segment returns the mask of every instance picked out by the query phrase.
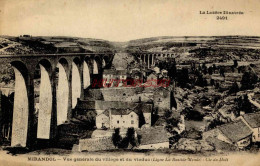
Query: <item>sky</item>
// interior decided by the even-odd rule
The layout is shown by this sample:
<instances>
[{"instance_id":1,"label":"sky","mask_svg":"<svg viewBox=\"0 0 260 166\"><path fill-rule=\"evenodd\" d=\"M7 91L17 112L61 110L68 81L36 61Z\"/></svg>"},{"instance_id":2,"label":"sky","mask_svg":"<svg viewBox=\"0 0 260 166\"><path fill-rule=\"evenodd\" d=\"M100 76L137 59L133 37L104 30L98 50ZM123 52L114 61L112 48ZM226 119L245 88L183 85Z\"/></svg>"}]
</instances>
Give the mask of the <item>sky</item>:
<instances>
[{"instance_id":1,"label":"sky","mask_svg":"<svg viewBox=\"0 0 260 166\"><path fill-rule=\"evenodd\" d=\"M8 35L17 36L23 34L29 34L35 36L70 36L103 39L113 41L126 41L135 39L159 36L212 36L235 35L247 35L260 36L260 0L196 0L198 1L190 0L0 0L0 35ZM198 13L201 11L221 11L225 10L232 11L243 11L244 15L228 15L228 20L216 20L216 15L202 15Z\"/></svg>"}]
</instances>

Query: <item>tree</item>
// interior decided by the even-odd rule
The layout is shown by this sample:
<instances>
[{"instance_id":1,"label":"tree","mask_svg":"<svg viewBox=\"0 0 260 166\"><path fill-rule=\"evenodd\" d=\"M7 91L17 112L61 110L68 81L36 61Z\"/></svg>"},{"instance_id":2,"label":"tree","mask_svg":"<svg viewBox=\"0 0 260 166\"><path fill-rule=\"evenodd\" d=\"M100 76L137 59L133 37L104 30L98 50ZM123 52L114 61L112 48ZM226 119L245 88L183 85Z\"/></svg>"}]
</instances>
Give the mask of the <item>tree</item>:
<instances>
[{"instance_id":1,"label":"tree","mask_svg":"<svg viewBox=\"0 0 260 166\"><path fill-rule=\"evenodd\" d=\"M198 110L201 110L201 106L198 104L196 104L194 108L194 109L190 107L185 107L185 108L182 112L184 116L185 114L185 119L189 120L200 121L203 119L204 115Z\"/></svg>"},{"instance_id":2,"label":"tree","mask_svg":"<svg viewBox=\"0 0 260 166\"><path fill-rule=\"evenodd\" d=\"M121 129L117 128L113 130L115 131L114 132L112 136L112 140L115 147L118 147L121 141L122 141L122 137L120 135L120 130Z\"/></svg>"},{"instance_id":3,"label":"tree","mask_svg":"<svg viewBox=\"0 0 260 166\"><path fill-rule=\"evenodd\" d=\"M132 146L132 148L137 146L137 141L135 137L135 131L133 127L129 128L128 128L126 136L127 137L129 142Z\"/></svg>"},{"instance_id":4,"label":"tree","mask_svg":"<svg viewBox=\"0 0 260 166\"><path fill-rule=\"evenodd\" d=\"M205 63L204 62L202 66L202 70L204 74L205 75L206 75L208 71L208 69Z\"/></svg>"},{"instance_id":5,"label":"tree","mask_svg":"<svg viewBox=\"0 0 260 166\"><path fill-rule=\"evenodd\" d=\"M82 121L88 126L91 128L95 126L95 122L96 112L91 110L87 112L86 115L82 116L84 115L75 115L75 118Z\"/></svg>"},{"instance_id":6,"label":"tree","mask_svg":"<svg viewBox=\"0 0 260 166\"><path fill-rule=\"evenodd\" d=\"M211 67L209 67L208 70L209 75L212 75L213 73L213 68Z\"/></svg>"},{"instance_id":7,"label":"tree","mask_svg":"<svg viewBox=\"0 0 260 166\"><path fill-rule=\"evenodd\" d=\"M251 71L247 72L245 72L242 77L241 84L241 89L244 90L248 89L252 89L254 88L254 84L256 84L258 79L257 75L253 72Z\"/></svg>"},{"instance_id":8,"label":"tree","mask_svg":"<svg viewBox=\"0 0 260 166\"><path fill-rule=\"evenodd\" d=\"M174 58L174 61L171 61L168 66L167 68L168 74L168 75L171 79L175 79L176 77L176 73L177 69L176 68L176 63Z\"/></svg>"},{"instance_id":9,"label":"tree","mask_svg":"<svg viewBox=\"0 0 260 166\"><path fill-rule=\"evenodd\" d=\"M117 135L119 135L119 131L117 130L115 130L115 133L112 138L113 139L113 143L116 147L121 148L123 149L128 148L129 144L133 145L132 146L132 148L137 146L137 143L141 142L141 136L137 136L137 139L135 136L135 131L133 127L129 128L128 129L126 135L122 140L122 138Z\"/></svg>"},{"instance_id":10,"label":"tree","mask_svg":"<svg viewBox=\"0 0 260 166\"><path fill-rule=\"evenodd\" d=\"M236 101L237 101L237 109L235 110L240 110L245 112L246 113L251 113L253 112L250 101L249 100L247 95L242 95L244 96L240 96Z\"/></svg>"},{"instance_id":11,"label":"tree","mask_svg":"<svg viewBox=\"0 0 260 166\"><path fill-rule=\"evenodd\" d=\"M220 75L224 77L225 77L225 73L224 75L225 71L225 70L222 66L220 69Z\"/></svg>"},{"instance_id":12,"label":"tree","mask_svg":"<svg viewBox=\"0 0 260 166\"><path fill-rule=\"evenodd\" d=\"M209 130L213 129L218 126L224 124L224 122L220 121L219 118L218 119L214 119L210 122L209 123L207 126L207 130Z\"/></svg>"},{"instance_id":13,"label":"tree","mask_svg":"<svg viewBox=\"0 0 260 166\"><path fill-rule=\"evenodd\" d=\"M234 82L229 90L229 94L235 93L239 91L239 88L237 82Z\"/></svg>"},{"instance_id":14,"label":"tree","mask_svg":"<svg viewBox=\"0 0 260 166\"><path fill-rule=\"evenodd\" d=\"M215 85L215 83L214 79L211 79L210 81L210 85L213 86Z\"/></svg>"},{"instance_id":15,"label":"tree","mask_svg":"<svg viewBox=\"0 0 260 166\"><path fill-rule=\"evenodd\" d=\"M178 72L178 79L177 77L178 85L183 88L186 87L186 86L189 82L189 74L188 69L184 68L183 68L179 74Z\"/></svg>"},{"instance_id":16,"label":"tree","mask_svg":"<svg viewBox=\"0 0 260 166\"><path fill-rule=\"evenodd\" d=\"M217 69L215 64L214 63L212 68L214 73L215 73L216 69Z\"/></svg>"},{"instance_id":17,"label":"tree","mask_svg":"<svg viewBox=\"0 0 260 166\"><path fill-rule=\"evenodd\" d=\"M232 61L234 62L233 66L234 66L235 69L238 65L238 64L237 60Z\"/></svg>"},{"instance_id":18,"label":"tree","mask_svg":"<svg viewBox=\"0 0 260 166\"><path fill-rule=\"evenodd\" d=\"M175 128L179 125L177 124L180 123L180 119L178 117L174 117L172 111L168 110L166 111L165 111L164 115L166 122L166 129L169 133L174 134L174 132L177 132L173 129Z\"/></svg>"},{"instance_id":19,"label":"tree","mask_svg":"<svg viewBox=\"0 0 260 166\"><path fill-rule=\"evenodd\" d=\"M197 81L196 79L195 85L197 85L203 87L204 87L206 82L205 81L203 78L203 76L200 72L197 76Z\"/></svg>"}]
</instances>

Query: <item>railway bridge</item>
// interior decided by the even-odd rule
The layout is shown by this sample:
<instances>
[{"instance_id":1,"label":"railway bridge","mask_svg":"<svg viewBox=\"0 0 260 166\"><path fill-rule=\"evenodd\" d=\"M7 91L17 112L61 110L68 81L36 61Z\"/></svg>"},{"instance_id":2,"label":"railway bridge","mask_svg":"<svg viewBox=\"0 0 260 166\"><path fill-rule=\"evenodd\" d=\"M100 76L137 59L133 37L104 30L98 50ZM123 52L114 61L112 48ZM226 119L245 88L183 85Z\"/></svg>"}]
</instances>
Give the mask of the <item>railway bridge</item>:
<instances>
[{"instance_id":1,"label":"railway bridge","mask_svg":"<svg viewBox=\"0 0 260 166\"><path fill-rule=\"evenodd\" d=\"M7 63L10 63L14 70L15 78L15 87L13 113L12 132L11 146L30 147L38 139L50 140L55 137L57 128L57 126L64 123L72 118L73 110L75 107L79 98L83 98L84 93L83 90L89 87L94 79L101 79L103 70L105 68L111 66L114 54L115 53L67 53L65 54L47 54L13 55L0 55L0 61ZM38 109L36 109L36 104L35 99L37 96L39 100L37 101ZM39 83L37 84L36 79Z\"/></svg>"}]
</instances>

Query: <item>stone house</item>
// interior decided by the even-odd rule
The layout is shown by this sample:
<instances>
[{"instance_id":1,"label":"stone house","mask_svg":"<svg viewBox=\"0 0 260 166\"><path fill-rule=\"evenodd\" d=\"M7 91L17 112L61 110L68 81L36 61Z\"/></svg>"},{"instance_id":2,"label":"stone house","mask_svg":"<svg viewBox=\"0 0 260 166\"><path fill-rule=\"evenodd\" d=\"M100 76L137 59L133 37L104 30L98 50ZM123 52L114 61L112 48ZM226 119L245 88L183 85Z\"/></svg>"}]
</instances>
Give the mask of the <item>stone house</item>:
<instances>
[{"instance_id":1,"label":"stone house","mask_svg":"<svg viewBox=\"0 0 260 166\"><path fill-rule=\"evenodd\" d=\"M130 109L109 109L96 116L96 126L98 129L107 128L113 129L114 128L131 128L129 127L138 128L139 126L139 117L137 113Z\"/></svg>"},{"instance_id":2,"label":"stone house","mask_svg":"<svg viewBox=\"0 0 260 166\"><path fill-rule=\"evenodd\" d=\"M139 128L145 125L150 127L152 122L153 109L153 105L149 103L140 102L138 103L127 102L111 101L100 101L96 100L98 101L90 101L81 103L85 105L81 105L81 109L78 109L77 114L81 115L85 115L87 111L93 110L97 113L96 120L96 126L98 129L105 128L111 128L111 129L119 127L120 128L126 128L130 127Z\"/></svg>"},{"instance_id":3,"label":"stone house","mask_svg":"<svg viewBox=\"0 0 260 166\"><path fill-rule=\"evenodd\" d=\"M106 83L107 87L112 86L117 86L117 84L120 88L123 84L123 81L127 79L127 71L125 70L107 69L109 70L104 70L103 73L103 80L106 80ZM117 82L118 81L120 82Z\"/></svg>"},{"instance_id":4,"label":"stone house","mask_svg":"<svg viewBox=\"0 0 260 166\"><path fill-rule=\"evenodd\" d=\"M140 135L141 135L140 145L136 148L139 149L158 149L169 148L169 136L164 127L159 126L161 127L156 127L148 128L140 130L137 130L137 134Z\"/></svg>"},{"instance_id":5,"label":"stone house","mask_svg":"<svg viewBox=\"0 0 260 166\"><path fill-rule=\"evenodd\" d=\"M156 86L158 83L158 77L156 73L150 73L152 74L148 75L146 82L147 87L149 87Z\"/></svg>"},{"instance_id":6,"label":"stone house","mask_svg":"<svg viewBox=\"0 0 260 166\"><path fill-rule=\"evenodd\" d=\"M169 76L168 75L168 71L164 69L162 71L161 69L161 74L165 77Z\"/></svg>"},{"instance_id":7,"label":"stone house","mask_svg":"<svg viewBox=\"0 0 260 166\"><path fill-rule=\"evenodd\" d=\"M252 138L252 142L260 142L260 112L256 112L258 113L251 113L245 114L237 118L240 119L250 128L253 133Z\"/></svg>"},{"instance_id":8,"label":"stone house","mask_svg":"<svg viewBox=\"0 0 260 166\"><path fill-rule=\"evenodd\" d=\"M134 86L138 86L139 84L143 83L143 81L144 75L143 77L143 72L142 72L139 70L132 70L132 72L128 75L128 79L131 80L132 80L132 82L128 82L127 81L128 85L134 84Z\"/></svg>"},{"instance_id":9,"label":"stone house","mask_svg":"<svg viewBox=\"0 0 260 166\"><path fill-rule=\"evenodd\" d=\"M211 138L215 138L226 143L233 145L240 149L243 149L248 146L251 142L252 132L250 128L241 120L240 120L233 122L222 125L217 127L213 129L203 133L203 139Z\"/></svg>"},{"instance_id":10,"label":"stone house","mask_svg":"<svg viewBox=\"0 0 260 166\"><path fill-rule=\"evenodd\" d=\"M141 79L142 81L143 77L143 73L139 70L133 70L131 74L130 75L131 78L134 79L138 80Z\"/></svg>"},{"instance_id":11,"label":"stone house","mask_svg":"<svg viewBox=\"0 0 260 166\"><path fill-rule=\"evenodd\" d=\"M160 72L160 68L156 66L156 67L153 68L153 69L158 75Z\"/></svg>"}]
</instances>

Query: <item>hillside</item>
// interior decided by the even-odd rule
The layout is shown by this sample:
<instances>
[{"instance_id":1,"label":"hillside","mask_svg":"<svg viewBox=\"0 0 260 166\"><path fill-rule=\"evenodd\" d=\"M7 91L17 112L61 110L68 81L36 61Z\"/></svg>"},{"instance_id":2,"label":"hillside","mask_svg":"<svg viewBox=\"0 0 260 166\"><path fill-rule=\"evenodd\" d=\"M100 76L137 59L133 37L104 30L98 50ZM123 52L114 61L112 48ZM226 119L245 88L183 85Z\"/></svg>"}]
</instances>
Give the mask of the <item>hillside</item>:
<instances>
[{"instance_id":1,"label":"hillside","mask_svg":"<svg viewBox=\"0 0 260 166\"><path fill-rule=\"evenodd\" d=\"M68 37L49 37L43 36L45 37L37 36L39 37L34 37L27 35L23 35L25 36L16 37L4 36L0 36L0 54L41 54L64 53L72 53L95 52L114 52L115 50L114 46L108 41L103 40L86 38Z\"/></svg>"},{"instance_id":2,"label":"hillside","mask_svg":"<svg viewBox=\"0 0 260 166\"><path fill-rule=\"evenodd\" d=\"M213 61L238 59L241 60L250 60L259 59L260 51L260 38L251 36L252 37L244 36L210 36L182 37L166 37L157 37L149 38L134 40L129 41L127 47L125 48L127 52L131 53L138 52L173 52L177 54L176 59L178 61L194 61L209 60Z\"/></svg>"}]
</instances>

